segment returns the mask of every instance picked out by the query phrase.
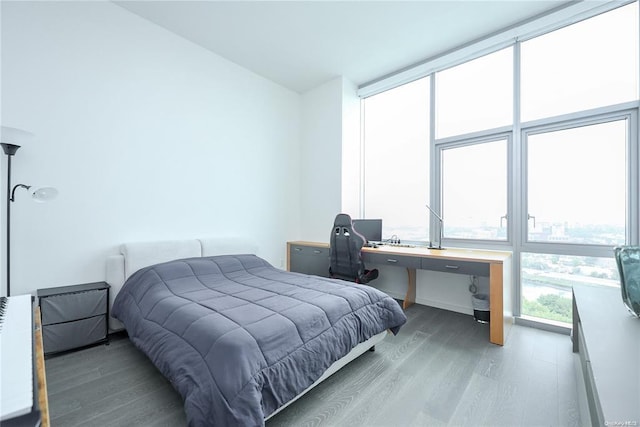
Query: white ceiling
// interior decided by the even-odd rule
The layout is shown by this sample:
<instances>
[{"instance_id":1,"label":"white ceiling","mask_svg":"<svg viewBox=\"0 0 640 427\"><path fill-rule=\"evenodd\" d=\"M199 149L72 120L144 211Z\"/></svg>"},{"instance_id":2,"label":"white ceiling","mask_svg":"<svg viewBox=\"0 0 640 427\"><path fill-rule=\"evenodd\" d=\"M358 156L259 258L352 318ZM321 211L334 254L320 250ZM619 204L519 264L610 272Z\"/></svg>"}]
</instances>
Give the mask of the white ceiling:
<instances>
[{"instance_id":1,"label":"white ceiling","mask_svg":"<svg viewBox=\"0 0 640 427\"><path fill-rule=\"evenodd\" d=\"M342 75L358 86L470 42L487 36L507 27L568 4L563 0L459 1L195 1L115 1L118 5L235 63L296 92L302 93Z\"/></svg>"}]
</instances>

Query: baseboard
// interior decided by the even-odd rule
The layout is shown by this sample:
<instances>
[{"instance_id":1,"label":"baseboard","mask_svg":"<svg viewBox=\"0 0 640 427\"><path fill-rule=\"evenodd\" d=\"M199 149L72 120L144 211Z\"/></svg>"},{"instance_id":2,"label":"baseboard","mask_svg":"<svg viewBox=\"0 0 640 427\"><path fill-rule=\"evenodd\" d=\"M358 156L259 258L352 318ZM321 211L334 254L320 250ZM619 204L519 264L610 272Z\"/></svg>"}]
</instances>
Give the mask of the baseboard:
<instances>
[{"instance_id":1,"label":"baseboard","mask_svg":"<svg viewBox=\"0 0 640 427\"><path fill-rule=\"evenodd\" d=\"M415 303L422 305L428 306L445 310L469 315L473 315L473 309L468 307L462 306L441 301L427 299L421 298L416 298ZM384 292L388 295L397 300L403 301L406 295L391 291L388 291L381 288L377 288L381 291Z\"/></svg>"},{"instance_id":2,"label":"baseboard","mask_svg":"<svg viewBox=\"0 0 640 427\"><path fill-rule=\"evenodd\" d=\"M437 308L469 315L473 315L473 309L469 307L462 306L446 302L426 299L416 298L416 303Z\"/></svg>"},{"instance_id":3,"label":"baseboard","mask_svg":"<svg viewBox=\"0 0 640 427\"><path fill-rule=\"evenodd\" d=\"M390 296L394 299L402 301L404 300L405 296L404 294L396 293L398 292L389 291L385 289L380 288L376 288L379 290L385 293Z\"/></svg>"},{"instance_id":4,"label":"baseboard","mask_svg":"<svg viewBox=\"0 0 640 427\"><path fill-rule=\"evenodd\" d=\"M535 328L565 335L571 335L571 326L563 323L533 318L528 316L520 316L515 318L515 324Z\"/></svg>"}]
</instances>

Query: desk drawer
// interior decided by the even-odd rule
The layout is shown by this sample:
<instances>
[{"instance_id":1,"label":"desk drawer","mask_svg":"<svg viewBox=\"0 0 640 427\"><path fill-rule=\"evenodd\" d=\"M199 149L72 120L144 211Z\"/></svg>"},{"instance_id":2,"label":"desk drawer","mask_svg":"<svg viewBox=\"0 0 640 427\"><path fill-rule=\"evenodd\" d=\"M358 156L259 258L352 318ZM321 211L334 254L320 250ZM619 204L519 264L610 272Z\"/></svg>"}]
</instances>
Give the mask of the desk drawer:
<instances>
[{"instance_id":1,"label":"desk drawer","mask_svg":"<svg viewBox=\"0 0 640 427\"><path fill-rule=\"evenodd\" d=\"M393 254L375 253L366 252L362 254L363 256L363 261L367 264L388 265L396 266L414 269L421 269L421 257L405 256L401 256Z\"/></svg>"},{"instance_id":2,"label":"desk drawer","mask_svg":"<svg viewBox=\"0 0 640 427\"><path fill-rule=\"evenodd\" d=\"M442 259L426 258L422 258L422 263L420 268L424 270L438 271L459 274L472 275L485 277L489 277L490 267L489 263L466 261L458 261Z\"/></svg>"},{"instance_id":3,"label":"desk drawer","mask_svg":"<svg viewBox=\"0 0 640 427\"><path fill-rule=\"evenodd\" d=\"M330 249L327 247L308 246L302 245L291 245L291 255L301 255L316 256L320 256L329 257L330 253Z\"/></svg>"},{"instance_id":4,"label":"desk drawer","mask_svg":"<svg viewBox=\"0 0 640 427\"><path fill-rule=\"evenodd\" d=\"M319 247L299 245L291 245L289 256L289 267L290 271L313 275L317 275L323 277L329 277L330 251L328 247Z\"/></svg>"}]
</instances>

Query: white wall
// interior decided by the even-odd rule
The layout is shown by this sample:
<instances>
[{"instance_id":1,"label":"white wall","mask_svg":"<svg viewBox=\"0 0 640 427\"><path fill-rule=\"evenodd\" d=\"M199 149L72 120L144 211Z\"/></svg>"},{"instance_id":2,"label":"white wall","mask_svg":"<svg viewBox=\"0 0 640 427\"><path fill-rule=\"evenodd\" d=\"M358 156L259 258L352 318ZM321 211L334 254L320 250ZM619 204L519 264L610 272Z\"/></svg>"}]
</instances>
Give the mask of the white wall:
<instances>
[{"instance_id":1,"label":"white wall","mask_svg":"<svg viewBox=\"0 0 640 427\"><path fill-rule=\"evenodd\" d=\"M337 214L343 212L356 217L359 213L359 179L360 101L356 93L357 86L343 77L338 77L302 95L302 114L301 197L301 224L300 235L302 240L328 242L332 224Z\"/></svg>"},{"instance_id":2,"label":"white wall","mask_svg":"<svg viewBox=\"0 0 640 427\"><path fill-rule=\"evenodd\" d=\"M336 214L341 213L342 175L341 177L342 159L342 96L343 78L336 78L302 95L302 132L300 196L301 204L301 222L300 235L303 240L324 242L328 242L331 228Z\"/></svg>"},{"instance_id":3,"label":"white wall","mask_svg":"<svg viewBox=\"0 0 640 427\"><path fill-rule=\"evenodd\" d=\"M342 137L343 141L342 150L342 211L350 214L355 218L359 218L361 201L360 193L361 161L361 139L360 132L361 130L360 99L357 94L357 86L348 80L343 79L342 96Z\"/></svg>"},{"instance_id":4,"label":"white wall","mask_svg":"<svg viewBox=\"0 0 640 427\"><path fill-rule=\"evenodd\" d=\"M325 190L339 197L339 176L335 177L335 150L329 149L320 155L332 158L328 163L319 158L316 171L330 178L315 183L311 174L300 177L301 96L225 60L138 17L109 2L2 2L2 125L25 129L37 135L33 142L21 148L13 160L13 183L56 185L61 195L49 204L33 204L23 191L12 206L12 294L33 292L40 288L103 280L106 256L115 253L120 242L239 234L257 239L261 255L278 267L284 258L286 240L300 237L300 189L308 185L310 194ZM329 146L339 144L330 128L317 140ZM318 100L319 116L331 114L332 100ZM3 154L0 186L4 198L6 158ZM315 103L309 96L304 103Z\"/></svg>"},{"instance_id":5,"label":"white wall","mask_svg":"<svg viewBox=\"0 0 640 427\"><path fill-rule=\"evenodd\" d=\"M27 130L37 135L20 149L13 162L13 183L56 185L60 192L58 199L46 205L29 202L26 192L19 192L12 208L12 294L33 292L39 288L104 280L105 256L115 253L120 242L237 234L257 239L263 256L278 267L284 264L285 241L296 239L326 242L336 213L359 214L359 102L355 85L341 76L300 96L268 81L107 2L2 2L2 97L1 124ZM417 302L471 313L467 276L420 271L418 275ZM405 296L406 272L401 268L383 267L375 286L398 298ZM0 187L4 198L6 159L3 155Z\"/></svg>"},{"instance_id":6,"label":"white wall","mask_svg":"<svg viewBox=\"0 0 640 427\"><path fill-rule=\"evenodd\" d=\"M421 270L417 270L416 285L416 303L467 314L473 314L471 294L468 289L470 282L470 276ZM380 274L378 279L370 284L395 298L404 299L407 288L407 273L406 269L398 267L366 265L368 269L374 267L379 269ZM478 277L478 292L488 294L489 286L488 278Z\"/></svg>"}]
</instances>

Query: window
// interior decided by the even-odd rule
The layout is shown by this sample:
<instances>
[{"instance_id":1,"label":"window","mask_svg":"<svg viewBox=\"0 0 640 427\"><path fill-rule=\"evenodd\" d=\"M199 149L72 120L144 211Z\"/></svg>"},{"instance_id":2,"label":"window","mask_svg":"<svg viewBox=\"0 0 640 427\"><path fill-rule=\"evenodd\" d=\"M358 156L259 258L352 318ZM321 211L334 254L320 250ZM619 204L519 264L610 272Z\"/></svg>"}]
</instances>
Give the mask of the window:
<instances>
[{"instance_id":1,"label":"window","mask_svg":"<svg viewBox=\"0 0 640 427\"><path fill-rule=\"evenodd\" d=\"M443 71L436 74L436 137L441 138L509 125L513 122L513 48L510 47Z\"/></svg>"},{"instance_id":2,"label":"window","mask_svg":"<svg viewBox=\"0 0 640 427\"><path fill-rule=\"evenodd\" d=\"M625 243L626 199L627 190L626 175L627 119L536 134L527 136L528 182L528 241L581 244L619 245Z\"/></svg>"},{"instance_id":3,"label":"window","mask_svg":"<svg viewBox=\"0 0 640 427\"><path fill-rule=\"evenodd\" d=\"M495 141L479 143L448 148L442 151L442 191L444 230L444 237L451 238L493 240L507 240L506 221L507 217L508 146L506 137Z\"/></svg>"},{"instance_id":4,"label":"window","mask_svg":"<svg viewBox=\"0 0 640 427\"><path fill-rule=\"evenodd\" d=\"M526 181L527 211L524 222L528 223L526 239L521 256L520 282L521 286L521 315L566 323L571 323L571 286L618 286L619 282L612 249L614 245L625 244L627 227L626 220L628 189L627 179L629 120L619 118L551 131L537 131L526 136L527 177ZM586 256L594 251L601 253L600 257ZM529 253L535 246L543 253Z\"/></svg>"},{"instance_id":5,"label":"window","mask_svg":"<svg viewBox=\"0 0 640 427\"><path fill-rule=\"evenodd\" d=\"M638 2L628 5L524 42L521 46L521 74L522 120L526 121L635 100L638 98Z\"/></svg>"},{"instance_id":6,"label":"window","mask_svg":"<svg viewBox=\"0 0 640 427\"><path fill-rule=\"evenodd\" d=\"M428 213L425 207L429 200L429 134L430 124L429 115L430 79L427 77L365 99L364 104L364 130L365 140L363 161L364 179L364 217L369 218L383 218L383 239L387 239L394 235L403 240L426 240L428 236Z\"/></svg>"},{"instance_id":7,"label":"window","mask_svg":"<svg viewBox=\"0 0 640 427\"><path fill-rule=\"evenodd\" d=\"M619 286L619 278L613 257L610 258L531 253L523 252L521 256L521 263L522 315L565 323L570 323L572 319L572 286Z\"/></svg>"},{"instance_id":8,"label":"window","mask_svg":"<svg viewBox=\"0 0 640 427\"><path fill-rule=\"evenodd\" d=\"M515 269L515 314L568 324L571 318L571 286L619 286L612 247L640 244L640 212L639 75L639 13L637 1L623 6L608 2L612 10L505 48L448 69L434 71L429 77L365 99L363 198L366 217L383 217L385 238L395 233L401 240L437 241L438 230L428 230L429 214L426 203L443 217L445 246L512 250Z\"/></svg>"}]
</instances>

